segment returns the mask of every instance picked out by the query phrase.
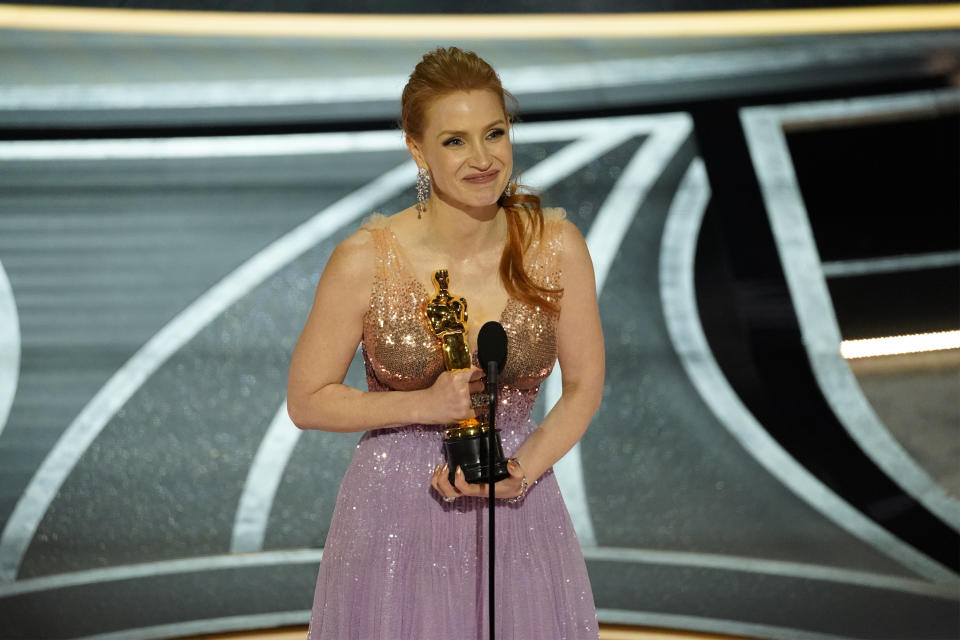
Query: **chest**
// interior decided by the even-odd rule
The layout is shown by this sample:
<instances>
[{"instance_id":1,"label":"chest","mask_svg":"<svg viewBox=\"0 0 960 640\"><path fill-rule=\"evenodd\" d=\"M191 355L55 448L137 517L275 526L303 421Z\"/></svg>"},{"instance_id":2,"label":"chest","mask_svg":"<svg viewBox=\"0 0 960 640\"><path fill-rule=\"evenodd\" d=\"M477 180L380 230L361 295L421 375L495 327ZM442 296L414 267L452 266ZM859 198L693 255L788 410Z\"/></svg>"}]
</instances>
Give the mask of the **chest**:
<instances>
[{"instance_id":1,"label":"chest","mask_svg":"<svg viewBox=\"0 0 960 640\"><path fill-rule=\"evenodd\" d=\"M399 276L417 283L418 294L425 301L432 300L438 293L438 287L432 276L440 269L445 269L448 274L447 286L451 295L458 297L466 302L466 336L468 346L471 352L477 349L479 329L488 321L503 321L503 315L511 299L498 276L498 260L496 256L469 257L452 263L440 259L410 255L401 260Z\"/></svg>"},{"instance_id":2,"label":"chest","mask_svg":"<svg viewBox=\"0 0 960 640\"><path fill-rule=\"evenodd\" d=\"M503 326L508 338L507 362L501 377L503 384L523 389L535 387L550 373L557 358L557 313L525 304L509 296L500 281L497 264L490 261L468 260L451 267L434 260L415 258L404 253L388 228L374 231L377 261L370 297L370 306L364 318L363 341L369 380L381 389L412 390L429 386L444 369L440 343L426 316L426 305L437 293L436 285L428 280L438 267L449 268L449 292L467 299L467 338L469 351L475 356L479 330L488 320L498 320ZM531 259L534 274L542 272Z\"/></svg>"},{"instance_id":3,"label":"chest","mask_svg":"<svg viewBox=\"0 0 960 640\"><path fill-rule=\"evenodd\" d=\"M371 304L364 318L363 342L368 374L375 378L377 387L395 390L412 390L428 387L445 369L439 340L432 330L424 311L429 295L419 281L394 276L378 279L371 294ZM557 358L556 313L538 309L509 298L496 318L503 325L508 341L507 362L500 378L503 384L522 389L535 388L549 375ZM477 322L470 326L473 341L468 343L472 356L476 353L476 333L481 325Z\"/></svg>"}]
</instances>

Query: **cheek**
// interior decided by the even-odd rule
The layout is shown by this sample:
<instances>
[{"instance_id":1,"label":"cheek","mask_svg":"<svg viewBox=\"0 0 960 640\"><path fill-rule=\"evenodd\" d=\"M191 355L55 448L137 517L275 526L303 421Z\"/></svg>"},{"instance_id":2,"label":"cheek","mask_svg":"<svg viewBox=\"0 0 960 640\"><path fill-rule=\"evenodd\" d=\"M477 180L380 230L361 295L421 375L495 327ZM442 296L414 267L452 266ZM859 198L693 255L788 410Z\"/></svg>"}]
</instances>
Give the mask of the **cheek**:
<instances>
[{"instance_id":1,"label":"cheek","mask_svg":"<svg viewBox=\"0 0 960 640\"><path fill-rule=\"evenodd\" d=\"M504 167L504 173L506 174L505 183L509 181L513 171L513 166L512 149L508 146L506 153L502 156L502 160Z\"/></svg>"},{"instance_id":2,"label":"cheek","mask_svg":"<svg viewBox=\"0 0 960 640\"><path fill-rule=\"evenodd\" d=\"M501 158L504 165L508 170L508 172L512 172L513 163L512 150L512 146L508 141L501 155Z\"/></svg>"},{"instance_id":3,"label":"cheek","mask_svg":"<svg viewBox=\"0 0 960 640\"><path fill-rule=\"evenodd\" d=\"M433 183L441 188L451 183L455 178L455 167L443 162L436 162L431 165L431 179Z\"/></svg>"}]
</instances>

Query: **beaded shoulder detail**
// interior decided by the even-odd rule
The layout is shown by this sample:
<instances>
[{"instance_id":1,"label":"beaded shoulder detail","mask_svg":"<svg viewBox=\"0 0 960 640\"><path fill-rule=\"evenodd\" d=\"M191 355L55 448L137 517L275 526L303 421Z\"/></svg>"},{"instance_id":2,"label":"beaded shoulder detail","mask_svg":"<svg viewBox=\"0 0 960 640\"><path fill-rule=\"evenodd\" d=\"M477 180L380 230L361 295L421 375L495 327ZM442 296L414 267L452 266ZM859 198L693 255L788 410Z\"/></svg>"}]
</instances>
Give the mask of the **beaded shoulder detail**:
<instances>
[{"instance_id":1,"label":"beaded shoulder detail","mask_svg":"<svg viewBox=\"0 0 960 640\"><path fill-rule=\"evenodd\" d=\"M541 238L534 240L526 256L525 269L537 285L552 289L560 289L562 277L563 228L567 213L561 208L545 208L543 212L544 216L544 226ZM562 293L557 293L546 296L550 301L559 303Z\"/></svg>"},{"instance_id":2,"label":"beaded shoulder detail","mask_svg":"<svg viewBox=\"0 0 960 640\"><path fill-rule=\"evenodd\" d=\"M550 207L542 209L545 222L558 221L566 219L566 212L564 208L558 207Z\"/></svg>"},{"instance_id":3,"label":"beaded shoulder detail","mask_svg":"<svg viewBox=\"0 0 960 640\"><path fill-rule=\"evenodd\" d=\"M364 219L361 225L361 228L370 230L373 229L378 229L387 228L389 225L389 217L377 212L375 212Z\"/></svg>"}]
</instances>

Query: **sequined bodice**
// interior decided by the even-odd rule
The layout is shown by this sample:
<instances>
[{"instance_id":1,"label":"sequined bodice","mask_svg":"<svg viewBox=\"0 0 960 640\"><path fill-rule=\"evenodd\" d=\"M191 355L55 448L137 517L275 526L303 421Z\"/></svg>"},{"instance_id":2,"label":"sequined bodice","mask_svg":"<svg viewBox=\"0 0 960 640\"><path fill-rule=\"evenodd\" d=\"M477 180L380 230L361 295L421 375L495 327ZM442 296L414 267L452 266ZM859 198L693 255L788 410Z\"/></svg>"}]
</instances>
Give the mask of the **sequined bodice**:
<instances>
[{"instance_id":1,"label":"sequined bodice","mask_svg":"<svg viewBox=\"0 0 960 640\"><path fill-rule=\"evenodd\" d=\"M368 386L371 391L411 390L429 387L445 368L438 340L431 330L424 312L425 303L434 292L428 293L419 279L406 268L398 241L384 217L375 215L364 227L372 236L375 249L375 275L370 298L370 306L364 318L362 348L367 372ZM514 393L535 398L539 385L551 372L557 356L556 326L558 314L539 307L534 307L510 298L499 319L508 337L508 357L501 379L506 399ZM561 287L560 254L562 247L562 213L546 210L543 238L533 242L525 255L525 268L535 283L551 288Z\"/></svg>"}]
</instances>

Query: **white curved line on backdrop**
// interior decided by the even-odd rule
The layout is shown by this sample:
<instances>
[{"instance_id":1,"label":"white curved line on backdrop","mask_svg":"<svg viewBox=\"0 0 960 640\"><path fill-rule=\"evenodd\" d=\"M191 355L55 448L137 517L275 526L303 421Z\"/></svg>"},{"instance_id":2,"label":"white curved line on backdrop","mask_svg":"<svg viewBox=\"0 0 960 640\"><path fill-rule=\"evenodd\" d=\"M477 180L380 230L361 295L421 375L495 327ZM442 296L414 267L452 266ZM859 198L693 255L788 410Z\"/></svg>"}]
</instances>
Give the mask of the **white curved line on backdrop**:
<instances>
[{"instance_id":1,"label":"white curved line on backdrop","mask_svg":"<svg viewBox=\"0 0 960 640\"><path fill-rule=\"evenodd\" d=\"M897 592L903 594L954 601L960 596L959 588L918 579L813 564L697 552L603 546L584 548L583 553L587 561L645 565L651 567L683 567L691 570L732 572L838 584ZM304 549L264 551L248 553L234 553L156 561L76 571L30 578L0 585L0 599L83 586L156 578L160 576L193 574L211 571L240 570L248 568L319 564L323 555L323 549Z\"/></svg>"},{"instance_id":2,"label":"white curved line on backdrop","mask_svg":"<svg viewBox=\"0 0 960 640\"><path fill-rule=\"evenodd\" d=\"M18 313L12 287L1 262L0 263L0 435L3 432L15 397L19 378L21 351L21 340Z\"/></svg>"},{"instance_id":3,"label":"white curved line on backdrop","mask_svg":"<svg viewBox=\"0 0 960 640\"><path fill-rule=\"evenodd\" d=\"M598 619L605 623L679 630L686 632L700 632L746 638L763 638L771 640L850 640L850 636L840 636L779 626L735 621L701 616L617 609L597 608Z\"/></svg>"},{"instance_id":4,"label":"white curved line on backdrop","mask_svg":"<svg viewBox=\"0 0 960 640\"><path fill-rule=\"evenodd\" d=\"M226 309L283 266L360 216L370 212L376 205L410 185L415 175L415 167L412 161L406 161L365 186L349 194L269 245L203 294L157 333L120 368L87 404L69 426L44 460L19 499L0 537L0 583L14 580L25 553L43 517L60 488L83 454L113 416L147 379L172 355Z\"/></svg>"},{"instance_id":5,"label":"white curved line on backdrop","mask_svg":"<svg viewBox=\"0 0 960 640\"><path fill-rule=\"evenodd\" d=\"M799 463L777 443L750 412L730 385L713 356L700 323L695 293L694 268L697 239L710 192L703 161L697 158L691 164L669 209L660 250L660 287L663 311L671 341L683 367L692 383L712 413L742 447L772 475L797 496L839 527L918 574L931 580L960 585L953 573L901 541L844 501Z\"/></svg>"},{"instance_id":6,"label":"white curved line on backdrop","mask_svg":"<svg viewBox=\"0 0 960 640\"><path fill-rule=\"evenodd\" d=\"M673 82L709 81L759 73L782 73L837 64L867 64L878 59L887 59L894 51L912 54L933 49L955 47L958 41L956 33L924 33L920 34L883 34L821 42L815 47L802 43L795 46L763 46L731 51L698 52L638 58L605 59L552 64L498 65L504 86L512 88L517 95L563 91L601 91L610 88ZM0 86L0 111L39 110L163 109L326 104L396 100L408 78L408 70L403 72L351 77L311 77L212 81L4 85Z\"/></svg>"},{"instance_id":7,"label":"white curved line on backdrop","mask_svg":"<svg viewBox=\"0 0 960 640\"><path fill-rule=\"evenodd\" d=\"M932 269L960 266L960 251L945 251L919 254L893 256L853 260L840 260L822 263L822 267L825 277L832 278L852 277L885 273L901 273L906 271Z\"/></svg>"},{"instance_id":8,"label":"white curved line on backdrop","mask_svg":"<svg viewBox=\"0 0 960 640\"><path fill-rule=\"evenodd\" d=\"M895 484L955 530L960 532L960 502L951 496L926 473L891 435L866 398L839 348L842 339L813 234L798 183L783 128L799 123L809 126L822 120L834 125L838 120L857 121L863 118L933 116L943 111L960 111L960 90L945 90L909 94L901 96L868 98L774 107L743 108L741 115L744 131L801 331L804 345L819 387L836 417L862 450Z\"/></svg>"},{"instance_id":9,"label":"white curved line on backdrop","mask_svg":"<svg viewBox=\"0 0 960 640\"><path fill-rule=\"evenodd\" d=\"M124 629L120 631L108 632L75 638L75 640L166 640L170 638L205 636L239 633L249 636L252 631L263 630L264 636L275 635L277 629L285 627L306 626L310 620L311 610L290 610L266 613L244 614L239 615L199 619Z\"/></svg>"},{"instance_id":10,"label":"white curved line on backdrop","mask_svg":"<svg viewBox=\"0 0 960 640\"><path fill-rule=\"evenodd\" d=\"M140 138L97 140L32 140L0 142L0 161L42 162L47 161L89 161L123 159L169 159L192 158L285 156L404 150L401 131L389 131L341 132L236 136L208 136L169 138ZM516 144L569 140L583 138L590 134L611 136L617 126L640 133L653 127L661 116L627 116L615 118L594 118L557 122L518 123L511 126L511 139Z\"/></svg>"},{"instance_id":11,"label":"white curved line on backdrop","mask_svg":"<svg viewBox=\"0 0 960 640\"><path fill-rule=\"evenodd\" d=\"M260 444L244 484L234 521L231 550L238 552L258 551L262 548L276 492L301 433L289 421L284 405L277 413ZM534 136L537 141L564 140L582 136L527 170L520 176L523 184L534 185L540 190L545 190L633 136L647 131L656 121L646 117L617 120L622 126L612 127L602 120L579 121L572 123L543 123L535 129L521 128L513 143L529 142ZM582 544L595 544L591 520L583 486L583 474L578 458L574 458L557 474L575 529Z\"/></svg>"},{"instance_id":12,"label":"white curved line on backdrop","mask_svg":"<svg viewBox=\"0 0 960 640\"><path fill-rule=\"evenodd\" d=\"M370 132L254 135L242 136L206 136L190 138L140 138L97 140L37 140L9 141L0 143L0 161L81 161L127 159L156 159L308 155L397 150L402 148L401 133L394 131L368 131Z\"/></svg>"},{"instance_id":13,"label":"white curved line on backdrop","mask_svg":"<svg viewBox=\"0 0 960 640\"><path fill-rule=\"evenodd\" d=\"M644 564L651 566L666 566L705 570L714 570L780 577L894 591L902 593L955 601L960 597L960 589L954 586L932 583L924 580L859 570L801 562L785 561L725 554L626 547L597 547L584 549L585 560Z\"/></svg>"},{"instance_id":14,"label":"white curved line on backdrop","mask_svg":"<svg viewBox=\"0 0 960 640\"><path fill-rule=\"evenodd\" d=\"M285 400L276 413L261 441L248 472L236 512L231 539L231 552L254 552L262 549L270 511L284 471L302 432L289 418Z\"/></svg>"},{"instance_id":15,"label":"white curved line on backdrop","mask_svg":"<svg viewBox=\"0 0 960 640\"><path fill-rule=\"evenodd\" d=\"M209 555L154 561L75 571L22 579L15 582L0 583L0 599L47 591L52 591L89 585L131 581L143 579L153 579L159 576L180 575L214 571L232 570L256 567L268 567L292 565L318 565L322 559L323 549L307 549L281 550L254 553Z\"/></svg>"},{"instance_id":16,"label":"white curved line on backdrop","mask_svg":"<svg viewBox=\"0 0 960 640\"><path fill-rule=\"evenodd\" d=\"M624 237L651 188L691 131L693 123L688 114L669 114L660 117L650 136L634 154L605 200L586 236L586 241L593 262L598 298L602 291L608 274ZM580 445L578 441L554 466L564 499L572 513L576 510L589 514ZM550 411L562 395L562 371L558 365L544 383L543 389L546 412ZM591 518L574 519L576 533L582 546L597 546L597 541Z\"/></svg>"}]
</instances>

